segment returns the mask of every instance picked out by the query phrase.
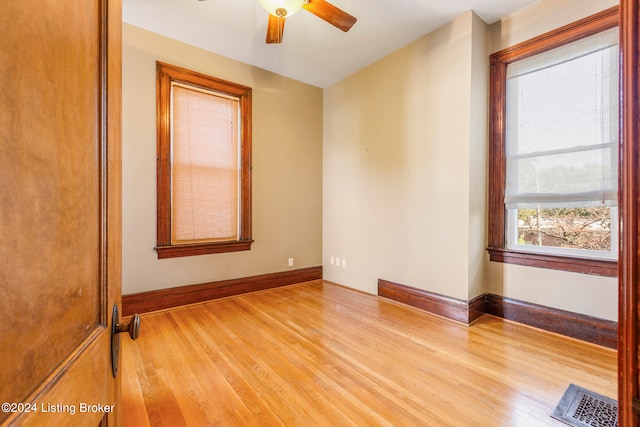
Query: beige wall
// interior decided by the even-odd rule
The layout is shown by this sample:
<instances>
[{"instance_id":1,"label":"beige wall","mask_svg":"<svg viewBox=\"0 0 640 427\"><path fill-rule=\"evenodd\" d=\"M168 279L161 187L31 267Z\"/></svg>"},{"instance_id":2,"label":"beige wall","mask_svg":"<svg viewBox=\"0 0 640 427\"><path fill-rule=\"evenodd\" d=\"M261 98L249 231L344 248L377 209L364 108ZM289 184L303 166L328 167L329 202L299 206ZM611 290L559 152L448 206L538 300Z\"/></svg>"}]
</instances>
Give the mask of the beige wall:
<instances>
[{"instance_id":1,"label":"beige wall","mask_svg":"<svg viewBox=\"0 0 640 427\"><path fill-rule=\"evenodd\" d=\"M486 292L485 288L487 269L486 259L487 225L486 213L488 200L486 191L487 185L487 166L488 104L489 58L486 53L489 41L488 27L478 16L473 15L472 29L471 52L472 67L470 85L471 108L469 154L470 161L468 178L469 182L469 216L468 227L469 249L468 253L469 277L468 300Z\"/></svg>"},{"instance_id":2,"label":"beige wall","mask_svg":"<svg viewBox=\"0 0 640 427\"><path fill-rule=\"evenodd\" d=\"M529 7L513 14L492 25L490 33L491 41L490 53L492 53L519 43L593 14L618 4L618 1L608 0L542 0Z\"/></svg>"},{"instance_id":3,"label":"beige wall","mask_svg":"<svg viewBox=\"0 0 640 427\"><path fill-rule=\"evenodd\" d=\"M617 318L617 279L607 278L488 262L486 251L487 128L488 54L614 5L612 1L544 0L489 27L470 11L447 25L325 90L324 100L323 193L323 261L325 278L367 292L375 293L378 277L429 291L466 300L487 292L612 320ZM346 267L330 265L331 257L346 258Z\"/></svg>"},{"instance_id":4,"label":"beige wall","mask_svg":"<svg viewBox=\"0 0 640 427\"><path fill-rule=\"evenodd\" d=\"M288 270L287 258L294 257L295 269L321 265L322 227L322 90L201 50L124 23L123 34L123 294L270 273ZM252 251L158 260L154 248L156 241L156 183L155 60L184 67L253 88L253 239Z\"/></svg>"},{"instance_id":5,"label":"beige wall","mask_svg":"<svg viewBox=\"0 0 640 427\"><path fill-rule=\"evenodd\" d=\"M474 33L482 40L487 25L469 12L440 29L325 90L324 105L324 210L323 243L324 275L326 279L368 292L377 293L377 279L381 278L463 299L482 282L484 243L484 177L471 177L470 171L485 173L485 150L472 147L472 141L485 141L486 97L482 89L471 95L472 81L487 79L484 55L474 55ZM347 259L346 267L330 265L330 256ZM471 122L479 128L480 135L472 134ZM484 51L486 43L480 42Z\"/></svg>"}]
</instances>

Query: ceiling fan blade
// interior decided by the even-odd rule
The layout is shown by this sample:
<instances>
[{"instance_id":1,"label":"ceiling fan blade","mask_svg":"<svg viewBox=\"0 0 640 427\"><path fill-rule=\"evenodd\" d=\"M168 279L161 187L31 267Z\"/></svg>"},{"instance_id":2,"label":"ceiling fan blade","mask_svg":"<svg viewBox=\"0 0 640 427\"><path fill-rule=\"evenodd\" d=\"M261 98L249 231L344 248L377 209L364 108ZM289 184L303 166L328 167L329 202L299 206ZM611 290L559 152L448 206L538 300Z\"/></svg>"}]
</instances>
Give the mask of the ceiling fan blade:
<instances>
[{"instance_id":1,"label":"ceiling fan blade","mask_svg":"<svg viewBox=\"0 0 640 427\"><path fill-rule=\"evenodd\" d=\"M349 30L355 23L357 19L353 16L324 0L310 0L302 6L306 10L345 32Z\"/></svg>"},{"instance_id":2,"label":"ceiling fan blade","mask_svg":"<svg viewBox=\"0 0 640 427\"><path fill-rule=\"evenodd\" d=\"M285 17L279 17L269 14L268 24L267 31L266 39L266 43L271 44L282 43L285 21Z\"/></svg>"}]
</instances>

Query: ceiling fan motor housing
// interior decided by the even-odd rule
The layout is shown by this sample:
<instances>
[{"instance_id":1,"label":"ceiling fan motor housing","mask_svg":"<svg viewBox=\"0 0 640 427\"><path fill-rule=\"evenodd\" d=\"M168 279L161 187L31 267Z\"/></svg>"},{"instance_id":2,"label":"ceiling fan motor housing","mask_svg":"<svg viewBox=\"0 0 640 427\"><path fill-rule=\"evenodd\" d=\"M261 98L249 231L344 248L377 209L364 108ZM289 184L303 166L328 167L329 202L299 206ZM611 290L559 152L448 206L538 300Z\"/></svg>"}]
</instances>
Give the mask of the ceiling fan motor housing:
<instances>
[{"instance_id":1,"label":"ceiling fan motor housing","mask_svg":"<svg viewBox=\"0 0 640 427\"><path fill-rule=\"evenodd\" d=\"M289 17L295 13L300 10L305 2L305 0L259 0L261 5L265 9L271 14L281 18L285 17Z\"/></svg>"}]
</instances>

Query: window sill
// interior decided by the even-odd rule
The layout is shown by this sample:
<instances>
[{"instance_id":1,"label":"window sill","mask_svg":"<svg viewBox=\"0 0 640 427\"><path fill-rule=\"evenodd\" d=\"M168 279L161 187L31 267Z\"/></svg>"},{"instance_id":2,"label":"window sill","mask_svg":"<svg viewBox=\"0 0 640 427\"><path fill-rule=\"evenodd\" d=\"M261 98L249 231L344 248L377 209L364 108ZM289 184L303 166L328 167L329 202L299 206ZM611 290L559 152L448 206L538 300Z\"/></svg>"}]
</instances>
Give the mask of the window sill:
<instances>
[{"instance_id":1,"label":"window sill","mask_svg":"<svg viewBox=\"0 0 640 427\"><path fill-rule=\"evenodd\" d=\"M241 241L236 241L212 243L203 243L168 246L159 246L155 248L159 259L202 255L220 253L243 251L250 250L253 240L245 240Z\"/></svg>"},{"instance_id":2,"label":"window sill","mask_svg":"<svg viewBox=\"0 0 640 427\"><path fill-rule=\"evenodd\" d=\"M574 257L552 255L513 251L501 248L488 248L490 256L490 261L557 270L611 277L617 277L618 273L618 263L614 260L608 260L590 259Z\"/></svg>"}]
</instances>

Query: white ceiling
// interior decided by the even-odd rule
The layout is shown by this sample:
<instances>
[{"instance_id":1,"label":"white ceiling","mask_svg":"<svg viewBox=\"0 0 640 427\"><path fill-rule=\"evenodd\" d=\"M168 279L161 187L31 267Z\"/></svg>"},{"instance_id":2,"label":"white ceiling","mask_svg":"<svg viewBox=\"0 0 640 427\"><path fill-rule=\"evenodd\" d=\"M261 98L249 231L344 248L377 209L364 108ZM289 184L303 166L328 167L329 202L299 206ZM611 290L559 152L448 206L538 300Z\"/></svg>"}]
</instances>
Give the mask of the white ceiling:
<instances>
[{"instance_id":1,"label":"white ceiling","mask_svg":"<svg viewBox=\"0 0 640 427\"><path fill-rule=\"evenodd\" d=\"M349 32L345 33L303 9L286 20L283 43L279 45L266 45L265 40L268 13L259 5L259 0L123 0L123 18L125 22L252 65L322 88L332 84L431 32L467 11L472 10L488 24L540 0L329 0L333 4L359 19Z\"/></svg>"}]
</instances>

